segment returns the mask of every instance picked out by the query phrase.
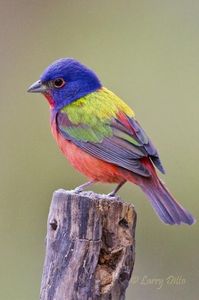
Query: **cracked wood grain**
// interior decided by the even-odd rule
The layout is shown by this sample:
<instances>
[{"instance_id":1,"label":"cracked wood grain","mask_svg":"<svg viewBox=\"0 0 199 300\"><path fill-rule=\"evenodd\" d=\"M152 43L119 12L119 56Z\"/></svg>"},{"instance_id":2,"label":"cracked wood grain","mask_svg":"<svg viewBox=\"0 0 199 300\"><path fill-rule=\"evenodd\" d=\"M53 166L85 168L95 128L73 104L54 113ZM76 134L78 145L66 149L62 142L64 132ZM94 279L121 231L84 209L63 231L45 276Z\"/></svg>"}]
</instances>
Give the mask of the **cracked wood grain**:
<instances>
[{"instance_id":1,"label":"cracked wood grain","mask_svg":"<svg viewBox=\"0 0 199 300\"><path fill-rule=\"evenodd\" d=\"M125 292L130 280L133 269L135 257L135 237L136 215L134 208L131 204L121 201L119 197L114 198L89 192L84 192L77 194L73 191L58 190L54 193L49 213L47 225L46 252L41 286L40 297L41 300L96 300L100 299L105 300L121 300L125 299Z\"/></svg>"}]
</instances>

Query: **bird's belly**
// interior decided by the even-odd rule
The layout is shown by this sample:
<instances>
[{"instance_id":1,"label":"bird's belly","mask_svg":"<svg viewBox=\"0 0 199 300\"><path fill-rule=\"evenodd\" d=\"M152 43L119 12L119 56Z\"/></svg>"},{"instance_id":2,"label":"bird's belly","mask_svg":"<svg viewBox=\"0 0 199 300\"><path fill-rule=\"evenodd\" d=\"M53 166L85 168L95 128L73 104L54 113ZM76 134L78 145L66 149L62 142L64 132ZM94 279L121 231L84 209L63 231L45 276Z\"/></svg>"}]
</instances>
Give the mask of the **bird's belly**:
<instances>
[{"instance_id":1,"label":"bird's belly","mask_svg":"<svg viewBox=\"0 0 199 300\"><path fill-rule=\"evenodd\" d=\"M117 183L122 182L123 178L118 167L109 163L96 158L88 154L79 148L71 142L66 140L59 134L54 126L52 126L52 132L55 139L59 147L63 153L66 158L67 158L74 168L75 168L81 173L82 173L89 178L98 181L102 182Z\"/></svg>"}]
</instances>

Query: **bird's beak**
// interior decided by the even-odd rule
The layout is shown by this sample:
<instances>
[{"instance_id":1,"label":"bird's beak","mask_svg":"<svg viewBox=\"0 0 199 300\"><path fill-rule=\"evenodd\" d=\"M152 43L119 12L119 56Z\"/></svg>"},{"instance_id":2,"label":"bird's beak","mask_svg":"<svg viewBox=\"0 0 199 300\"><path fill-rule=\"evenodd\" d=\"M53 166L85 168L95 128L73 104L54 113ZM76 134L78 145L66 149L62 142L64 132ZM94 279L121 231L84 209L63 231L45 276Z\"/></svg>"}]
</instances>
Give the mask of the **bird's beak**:
<instances>
[{"instance_id":1,"label":"bird's beak","mask_svg":"<svg viewBox=\"0 0 199 300\"><path fill-rule=\"evenodd\" d=\"M27 91L27 92L34 93L42 93L46 91L47 90L47 86L44 84L42 84L41 80L39 80L37 81L30 86Z\"/></svg>"}]
</instances>

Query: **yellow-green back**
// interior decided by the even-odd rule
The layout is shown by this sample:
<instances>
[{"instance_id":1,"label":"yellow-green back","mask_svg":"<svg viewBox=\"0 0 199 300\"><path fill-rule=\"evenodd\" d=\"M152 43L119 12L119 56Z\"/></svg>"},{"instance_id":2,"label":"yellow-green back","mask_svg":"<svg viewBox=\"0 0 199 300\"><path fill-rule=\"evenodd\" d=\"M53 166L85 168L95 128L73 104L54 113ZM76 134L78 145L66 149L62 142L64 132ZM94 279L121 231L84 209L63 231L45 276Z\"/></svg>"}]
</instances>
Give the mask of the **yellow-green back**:
<instances>
[{"instance_id":1,"label":"yellow-green back","mask_svg":"<svg viewBox=\"0 0 199 300\"><path fill-rule=\"evenodd\" d=\"M97 91L89 94L77 100L66 106L61 111L67 113L68 117L73 124L78 124L82 123L93 127L94 126L99 125L99 121L104 122L111 119L116 117L119 112L122 112L131 117L135 115L132 109L123 101L113 93L107 89L103 87Z\"/></svg>"}]
</instances>

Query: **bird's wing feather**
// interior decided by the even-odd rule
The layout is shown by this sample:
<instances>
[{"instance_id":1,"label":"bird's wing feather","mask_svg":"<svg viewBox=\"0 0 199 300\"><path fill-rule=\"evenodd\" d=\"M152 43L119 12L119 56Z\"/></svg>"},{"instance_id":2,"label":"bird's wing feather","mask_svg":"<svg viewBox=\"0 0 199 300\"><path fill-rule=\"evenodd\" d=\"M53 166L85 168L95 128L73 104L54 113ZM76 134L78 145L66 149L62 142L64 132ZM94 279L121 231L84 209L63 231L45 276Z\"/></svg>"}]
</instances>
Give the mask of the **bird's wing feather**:
<instances>
[{"instance_id":1,"label":"bird's wing feather","mask_svg":"<svg viewBox=\"0 0 199 300\"><path fill-rule=\"evenodd\" d=\"M151 175L150 172L142 162L142 158L150 157L159 170L164 171L155 148L139 124L133 117L129 117L124 113L118 113L116 117L109 119L104 122L99 119L94 125L90 125L82 123L73 123L69 118L66 111L63 110L58 112L56 117L57 129L64 138L71 141L83 150L93 156L97 158L119 166L140 175L147 177Z\"/></svg>"},{"instance_id":2,"label":"bird's wing feather","mask_svg":"<svg viewBox=\"0 0 199 300\"><path fill-rule=\"evenodd\" d=\"M150 140L145 132L138 122L138 121L133 118L129 118L128 116L128 120L130 124L130 125L133 129L135 134L139 141L142 145L146 151L148 155L154 164L159 170L161 172L165 175L165 171L160 159L159 155L156 149L151 140Z\"/></svg>"}]
</instances>

